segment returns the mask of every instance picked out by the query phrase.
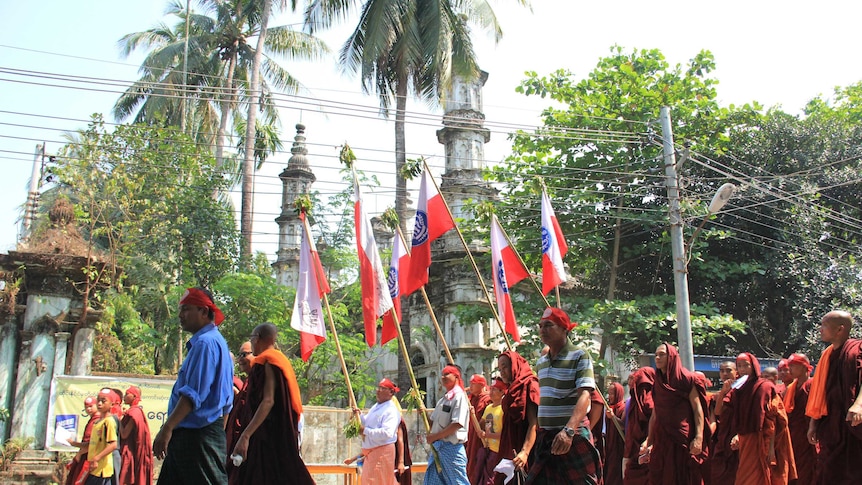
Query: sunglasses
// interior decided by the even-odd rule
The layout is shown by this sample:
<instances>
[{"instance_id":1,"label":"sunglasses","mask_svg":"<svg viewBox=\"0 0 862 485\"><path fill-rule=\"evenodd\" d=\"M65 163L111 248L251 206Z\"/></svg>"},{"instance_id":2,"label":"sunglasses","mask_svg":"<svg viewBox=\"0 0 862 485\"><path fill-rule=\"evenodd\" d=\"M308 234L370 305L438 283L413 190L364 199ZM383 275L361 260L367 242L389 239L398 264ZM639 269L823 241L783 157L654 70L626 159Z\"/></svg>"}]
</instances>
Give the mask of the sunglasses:
<instances>
[{"instance_id":1,"label":"sunglasses","mask_svg":"<svg viewBox=\"0 0 862 485\"><path fill-rule=\"evenodd\" d=\"M244 352L239 352L238 356L239 358L243 358L250 355L253 355L253 352L249 351L242 351Z\"/></svg>"}]
</instances>

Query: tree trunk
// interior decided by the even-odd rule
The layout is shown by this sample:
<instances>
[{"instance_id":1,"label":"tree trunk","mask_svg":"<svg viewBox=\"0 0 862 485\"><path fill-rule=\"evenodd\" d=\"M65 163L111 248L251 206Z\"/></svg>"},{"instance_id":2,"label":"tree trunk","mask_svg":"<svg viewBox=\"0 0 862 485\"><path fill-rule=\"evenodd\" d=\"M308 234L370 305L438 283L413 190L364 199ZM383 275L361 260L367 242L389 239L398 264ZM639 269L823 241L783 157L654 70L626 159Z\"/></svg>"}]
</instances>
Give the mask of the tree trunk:
<instances>
[{"instance_id":1,"label":"tree trunk","mask_svg":"<svg viewBox=\"0 0 862 485\"><path fill-rule=\"evenodd\" d=\"M235 105L236 90L233 79L238 55L237 50L239 42L235 42L233 47L234 51L230 57L228 73L225 90L222 94L220 123L217 131L215 157L217 169L222 169L224 165L224 149L227 125L230 113Z\"/></svg>"},{"instance_id":2,"label":"tree trunk","mask_svg":"<svg viewBox=\"0 0 862 485\"><path fill-rule=\"evenodd\" d=\"M260 72L272 0L264 0L264 6L261 19L260 31L252 66L249 107L246 123L246 130L244 152L244 158L242 166L241 243L241 264L248 269L251 263L251 257L253 202L253 180L255 168L254 163L256 132L256 124L257 108L261 98L260 85Z\"/></svg>"},{"instance_id":3,"label":"tree trunk","mask_svg":"<svg viewBox=\"0 0 862 485\"><path fill-rule=\"evenodd\" d=\"M401 77L396 86L395 142L395 170L396 182L395 209L399 219L399 224L403 233L412 239L412 232L407 232L406 223L408 216L406 181L401 175L401 171L406 162L405 119L407 91L407 78ZM408 353L411 351L411 332L409 311L404 311L400 326ZM398 371L398 378L401 383L410 382L408 368L409 362L405 362L403 356L399 358Z\"/></svg>"}]
</instances>

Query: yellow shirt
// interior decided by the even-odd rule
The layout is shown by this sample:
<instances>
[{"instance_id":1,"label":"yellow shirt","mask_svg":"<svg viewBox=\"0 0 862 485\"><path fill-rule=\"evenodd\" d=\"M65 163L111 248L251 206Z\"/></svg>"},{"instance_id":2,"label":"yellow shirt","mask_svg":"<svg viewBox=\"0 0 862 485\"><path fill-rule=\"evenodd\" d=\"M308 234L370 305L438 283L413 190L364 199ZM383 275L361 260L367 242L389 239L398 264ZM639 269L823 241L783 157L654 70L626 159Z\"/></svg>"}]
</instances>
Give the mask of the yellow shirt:
<instances>
[{"instance_id":1,"label":"yellow shirt","mask_svg":"<svg viewBox=\"0 0 862 485\"><path fill-rule=\"evenodd\" d=\"M117 430L116 421L112 415L99 420L93 427L89 444L88 453L88 457L94 457L105 449L111 443L117 441ZM99 460L96 467L89 470L89 474L97 477L108 478L114 475L113 457L111 452Z\"/></svg>"},{"instance_id":2,"label":"yellow shirt","mask_svg":"<svg viewBox=\"0 0 862 485\"><path fill-rule=\"evenodd\" d=\"M501 406L492 404L487 405L483 414L483 419L486 423L485 428L486 433L500 433L502 429L503 413ZM489 439L487 441L489 449L494 452L499 452L499 439Z\"/></svg>"}]
</instances>

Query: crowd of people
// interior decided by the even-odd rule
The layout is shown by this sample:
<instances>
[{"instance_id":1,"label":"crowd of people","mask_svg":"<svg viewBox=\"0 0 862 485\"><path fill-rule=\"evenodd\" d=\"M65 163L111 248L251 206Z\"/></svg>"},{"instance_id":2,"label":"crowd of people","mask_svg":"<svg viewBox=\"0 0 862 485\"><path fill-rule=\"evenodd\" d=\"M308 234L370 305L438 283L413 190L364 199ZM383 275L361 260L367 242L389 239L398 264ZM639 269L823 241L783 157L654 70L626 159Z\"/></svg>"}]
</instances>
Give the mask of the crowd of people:
<instances>
[{"instance_id":1,"label":"crowd of people","mask_svg":"<svg viewBox=\"0 0 862 485\"><path fill-rule=\"evenodd\" d=\"M830 311L820 322L821 339L829 345L819 359L816 374L807 356L795 352L774 368L762 369L756 356L748 352L720 365L718 392L707 391L712 385L704 375L684 368L675 346L664 342L655 350L655 366L636 369L628 378L628 399L622 383L610 382L605 396L598 390L589 353L571 342L570 333L576 325L562 309L548 307L539 318L538 331L545 348L533 367L516 350L503 351L497 358L498 377L490 384L483 375L474 374L466 387L459 366L444 366L440 380L444 393L429 416L430 428L424 436L429 452L425 485L578 484L632 485L691 484L818 484L839 485L859 482L855 469L862 459L862 340L849 338L854 319L844 311ZM140 406L141 390L132 386L124 394L109 388L84 402L91 418L70 468L68 484L150 484L154 456L162 460L160 484L314 484L300 455L302 407L298 384L289 360L276 346L277 326L267 323L257 326L235 359L246 380L234 377L234 359L217 327L224 317L205 288L189 288L180 301L180 325L192 335L169 401L167 419L150 446L149 431ZM352 409L360 423L361 454L344 462L360 461L365 485L412 484L410 445L398 398L399 386L385 378L378 382L375 404L366 412Z\"/></svg>"}]
</instances>

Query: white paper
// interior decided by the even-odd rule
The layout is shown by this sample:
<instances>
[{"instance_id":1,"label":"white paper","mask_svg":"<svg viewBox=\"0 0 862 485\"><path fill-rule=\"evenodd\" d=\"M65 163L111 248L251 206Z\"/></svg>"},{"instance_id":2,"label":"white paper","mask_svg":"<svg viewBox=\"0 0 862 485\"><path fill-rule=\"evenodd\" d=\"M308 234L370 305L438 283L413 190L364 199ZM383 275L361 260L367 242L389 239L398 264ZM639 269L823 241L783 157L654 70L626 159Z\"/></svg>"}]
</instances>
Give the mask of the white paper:
<instances>
[{"instance_id":1,"label":"white paper","mask_svg":"<svg viewBox=\"0 0 862 485\"><path fill-rule=\"evenodd\" d=\"M74 436L73 433L62 426L56 426L54 433L54 443L61 446L72 447L72 446L69 442L74 440Z\"/></svg>"},{"instance_id":2,"label":"white paper","mask_svg":"<svg viewBox=\"0 0 862 485\"><path fill-rule=\"evenodd\" d=\"M506 477L503 484L507 484L513 479L515 471L515 467L513 461L508 459L502 459L494 469L494 471L505 475Z\"/></svg>"},{"instance_id":3,"label":"white paper","mask_svg":"<svg viewBox=\"0 0 862 485\"><path fill-rule=\"evenodd\" d=\"M747 375L743 375L735 381L732 385L732 389L738 389L742 387L747 381L749 376Z\"/></svg>"}]
</instances>

